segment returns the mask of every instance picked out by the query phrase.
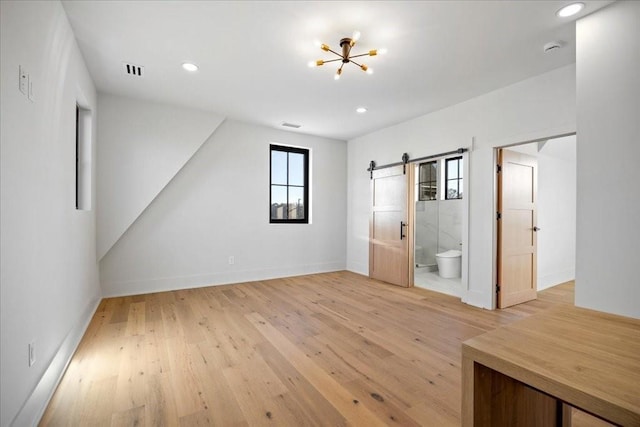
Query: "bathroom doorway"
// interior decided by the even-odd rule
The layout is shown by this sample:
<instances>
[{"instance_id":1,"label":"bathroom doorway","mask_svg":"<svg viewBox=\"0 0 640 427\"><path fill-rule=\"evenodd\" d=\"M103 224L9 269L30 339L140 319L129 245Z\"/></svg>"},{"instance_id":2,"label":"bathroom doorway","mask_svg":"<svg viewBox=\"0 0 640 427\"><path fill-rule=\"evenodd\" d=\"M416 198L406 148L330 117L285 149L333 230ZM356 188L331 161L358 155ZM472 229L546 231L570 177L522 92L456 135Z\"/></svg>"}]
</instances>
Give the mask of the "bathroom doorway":
<instances>
[{"instance_id":1,"label":"bathroom doorway","mask_svg":"<svg viewBox=\"0 0 640 427\"><path fill-rule=\"evenodd\" d=\"M467 287L466 241L468 218L468 198L465 191L468 186L466 179L468 175L468 156L466 152L461 154L445 156L414 164L415 181L413 195L415 209L414 220L414 286L462 298L463 292Z\"/></svg>"}]
</instances>

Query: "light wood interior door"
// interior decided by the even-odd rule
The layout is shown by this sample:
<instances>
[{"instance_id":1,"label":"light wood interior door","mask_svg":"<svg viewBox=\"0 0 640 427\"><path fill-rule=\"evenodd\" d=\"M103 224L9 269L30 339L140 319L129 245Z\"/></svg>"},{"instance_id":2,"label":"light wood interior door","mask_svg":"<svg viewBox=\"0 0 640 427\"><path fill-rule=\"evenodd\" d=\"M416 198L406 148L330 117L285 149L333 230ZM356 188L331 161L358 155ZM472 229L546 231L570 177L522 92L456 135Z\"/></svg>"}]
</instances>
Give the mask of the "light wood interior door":
<instances>
[{"instance_id":1,"label":"light wood interior door","mask_svg":"<svg viewBox=\"0 0 640 427\"><path fill-rule=\"evenodd\" d=\"M537 298L537 216L536 212L537 186L537 158L528 155L501 148L499 152L498 193L498 287L497 294L498 308L504 308Z\"/></svg>"},{"instance_id":2,"label":"light wood interior door","mask_svg":"<svg viewBox=\"0 0 640 427\"><path fill-rule=\"evenodd\" d=\"M409 287L412 281L412 275L410 251L412 247L412 232L409 228L408 190L413 167L407 166L405 175L402 165L373 171L373 177L371 181L372 207L370 221L369 277L400 286Z\"/></svg>"}]
</instances>

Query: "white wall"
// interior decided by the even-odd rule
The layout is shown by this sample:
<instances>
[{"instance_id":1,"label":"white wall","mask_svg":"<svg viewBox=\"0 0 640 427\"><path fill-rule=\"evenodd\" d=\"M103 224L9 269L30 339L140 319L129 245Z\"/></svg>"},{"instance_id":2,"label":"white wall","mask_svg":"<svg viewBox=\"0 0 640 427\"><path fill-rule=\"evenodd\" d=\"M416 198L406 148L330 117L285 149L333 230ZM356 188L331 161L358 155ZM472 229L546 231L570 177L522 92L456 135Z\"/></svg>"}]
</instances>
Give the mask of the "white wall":
<instances>
[{"instance_id":1,"label":"white wall","mask_svg":"<svg viewBox=\"0 0 640 427\"><path fill-rule=\"evenodd\" d=\"M98 257L102 258L127 229L223 121L224 117L208 112L119 97L100 93L98 100L99 115L98 134L98 204L97 229Z\"/></svg>"},{"instance_id":2,"label":"white wall","mask_svg":"<svg viewBox=\"0 0 640 427\"><path fill-rule=\"evenodd\" d=\"M578 186L576 291L576 304L588 308L640 318L640 290L638 275L638 267L640 240L640 206L638 186L640 179L640 68L640 3L633 1L616 2L577 22L577 118L579 143L577 164Z\"/></svg>"},{"instance_id":3,"label":"white wall","mask_svg":"<svg viewBox=\"0 0 640 427\"><path fill-rule=\"evenodd\" d=\"M101 284L106 295L135 294L163 290L247 281L317 272L345 269L346 197L346 142L303 135L230 120L226 120L133 224L100 262ZM269 224L269 142L311 148L311 207L312 224ZM234 266L228 263L229 256L235 256ZM105 125L118 126L117 122Z\"/></svg>"},{"instance_id":4,"label":"white wall","mask_svg":"<svg viewBox=\"0 0 640 427\"><path fill-rule=\"evenodd\" d=\"M569 136L561 138L549 140L538 153L538 225L541 229L538 235L538 255L537 260L538 269L537 286L539 291L575 278L576 234L576 136Z\"/></svg>"},{"instance_id":5,"label":"white wall","mask_svg":"<svg viewBox=\"0 0 640 427\"><path fill-rule=\"evenodd\" d=\"M465 184L466 197L470 197L469 242L469 280L468 289L463 291L463 301L481 307L492 308L494 293L494 260L493 249L495 214L494 189L494 147L545 137L575 132L575 66L567 66L495 91L454 106L348 141L348 170L347 269L364 274L368 273L369 174L366 169L371 159L381 164L399 161L404 151L414 158L454 150L460 147L471 147L469 185Z\"/></svg>"},{"instance_id":6,"label":"white wall","mask_svg":"<svg viewBox=\"0 0 640 427\"><path fill-rule=\"evenodd\" d=\"M91 144L95 147L96 93L60 2L1 1L0 6L1 77L0 136L1 176L0 181L1 381L0 425L26 426L35 424L78 342L100 299L95 246L95 211L75 211L75 114L76 102L92 110ZM18 89L18 65L24 66L31 76L34 90L34 102L30 102ZM36 342L36 364L28 366L28 342ZM95 149L90 159L95 165Z\"/></svg>"}]
</instances>

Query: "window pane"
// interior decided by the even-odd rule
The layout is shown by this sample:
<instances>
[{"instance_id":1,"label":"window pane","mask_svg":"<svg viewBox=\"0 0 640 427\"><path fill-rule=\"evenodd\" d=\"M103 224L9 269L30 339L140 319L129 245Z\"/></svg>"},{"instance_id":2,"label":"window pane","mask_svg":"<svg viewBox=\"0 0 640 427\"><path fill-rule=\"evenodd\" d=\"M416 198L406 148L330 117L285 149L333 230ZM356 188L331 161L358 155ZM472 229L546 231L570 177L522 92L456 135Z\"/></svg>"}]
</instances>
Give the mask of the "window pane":
<instances>
[{"instance_id":1,"label":"window pane","mask_svg":"<svg viewBox=\"0 0 640 427\"><path fill-rule=\"evenodd\" d=\"M270 223L308 223L307 203L308 197L308 172L309 150L298 148L292 148L285 146L271 145L270 155L271 177L270 196L271 200L270 211Z\"/></svg>"},{"instance_id":2,"label":"window pane","mask_svg":"<svg viewBox=\"0 0 640 427\"><path fill-rule=\"evenodd\" d=\"M419 182L425 182L430 180L428 164L421 164L419 168Z\"/></svg>"},{"instance_id":3,"label":"window pane","mask_svg":"<svg viewBox=\"0 0 640 427\"><path fill-rule=\"evenodd\" d=\"M458 161L457 159L455 160L447 160L447 179L453 179L458 178Z\"/></svg>"},{"instance_id":4,"label":"window pane","mask_svg":"<svg viewBox=\"0 0 640 427\"><path fill-rule=\"evenodd\" d=\"M429 180L432 181L437 181L437 163L435 162L431 162L429 163L430 167L429 168L431 172L430 175Z\"/></svg>"},{"instance_id":5,"label":"window pane","mask_svg":"<svg viewBox=\"0 0 640 427\"><path fill-rule=\"evenodd\" d=\"M436 200L436 189L437 188L433 187L428 190L426 199L424 200Z\"/></svg>"},{"instance_id":6,"label":"window pane","mask_svg":"<svg viewBox=\"0 0 640 427\"><path fill-rule=\"evenodd\" d=\"M458 180L447 181L447 194L446 198L449 199L454 199L458 198Z\"/></svg>"},{"instance_id":7,"label":"window pane","mask_svg":"<svg viewBox=\"0 0 640 427\"><path fill-rule=\"evenodd\" d=\"M463 178L463 159L459 159L459 177L462 178Z\"/></svg>"},{"instance_id":8,"label":"window pane","mask_svg":"<svg viewBox=\"0 0 640 427\"><path fill-rule=\"evenodd\" d=\"M271 219L287 219L286 213L287 213L287 186L281 186L271 185Z\"/></svg>"},{"instance_id":9,"label":"window pane","mask_svg":"<svg viewBox=\"0 0 640 427\"><path fill-rule=\"evenodd\" d=\"M271 151L271 184L278 184L287 185L287 153L280 151Z\"/></svg>"},{"instance_id":10,"label":"window pane","mask_svg":"<svg viewBox=\"0 0 640 427\"><path fill-rule=\"evenodd\" d=\"M304 187L289 187L289 219L304 219Z\"/></svg>"},{"instance_id":11,"label":"window pane","mask_svg":"<svg viewBox=\"0 0 640 427\"><path fill-rule=\"evenodd\" d=\"M426 200L435 200L437 187L437 161L422 163L419 168L419 183L420 185L419 200L423 201Z\"/></svg>"},{"instance_id":12,"label":"window pane","mask_svg":"<svg viewBox=\"0 0 640 427\"><path fill-rule=\"evenodd\" d=\"M459 181L459 191L458 198L462 198L463 196L463 181L461 178Z\"/></svg>"},{"instance_id":13,"label":"window pane","mask_svg":"<svg viewBox=\"0 0 640 427\"><path fill-rule=\"evenodd\" d=\"M289 185L295 185L304 186L304 155L297 153L289 153Z\"/></svg>"}]
</instances>

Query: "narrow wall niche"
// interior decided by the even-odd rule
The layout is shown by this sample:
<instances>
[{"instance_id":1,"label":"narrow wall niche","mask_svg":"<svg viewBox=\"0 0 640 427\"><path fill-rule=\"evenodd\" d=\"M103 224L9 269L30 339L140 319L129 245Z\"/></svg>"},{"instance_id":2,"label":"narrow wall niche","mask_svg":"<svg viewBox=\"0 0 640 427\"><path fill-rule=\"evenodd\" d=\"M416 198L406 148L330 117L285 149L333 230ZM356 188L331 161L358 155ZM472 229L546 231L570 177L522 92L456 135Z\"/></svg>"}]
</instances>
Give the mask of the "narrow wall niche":
<instances>
[{"instance_id":1,"label":"narrow wall niche","mask_svg":"<svg viewBox=\"0 0 640 427\"><path fill-rule=\"evenodd\" d=\"M76 104L75 149L75 206L76 210L85 211L90 211L92 208L91 204L92 194L91 195L92 184L91 180L92 174L92 146L91 142L92 116L91 111Z\"/></svg>"}]
</instances>

